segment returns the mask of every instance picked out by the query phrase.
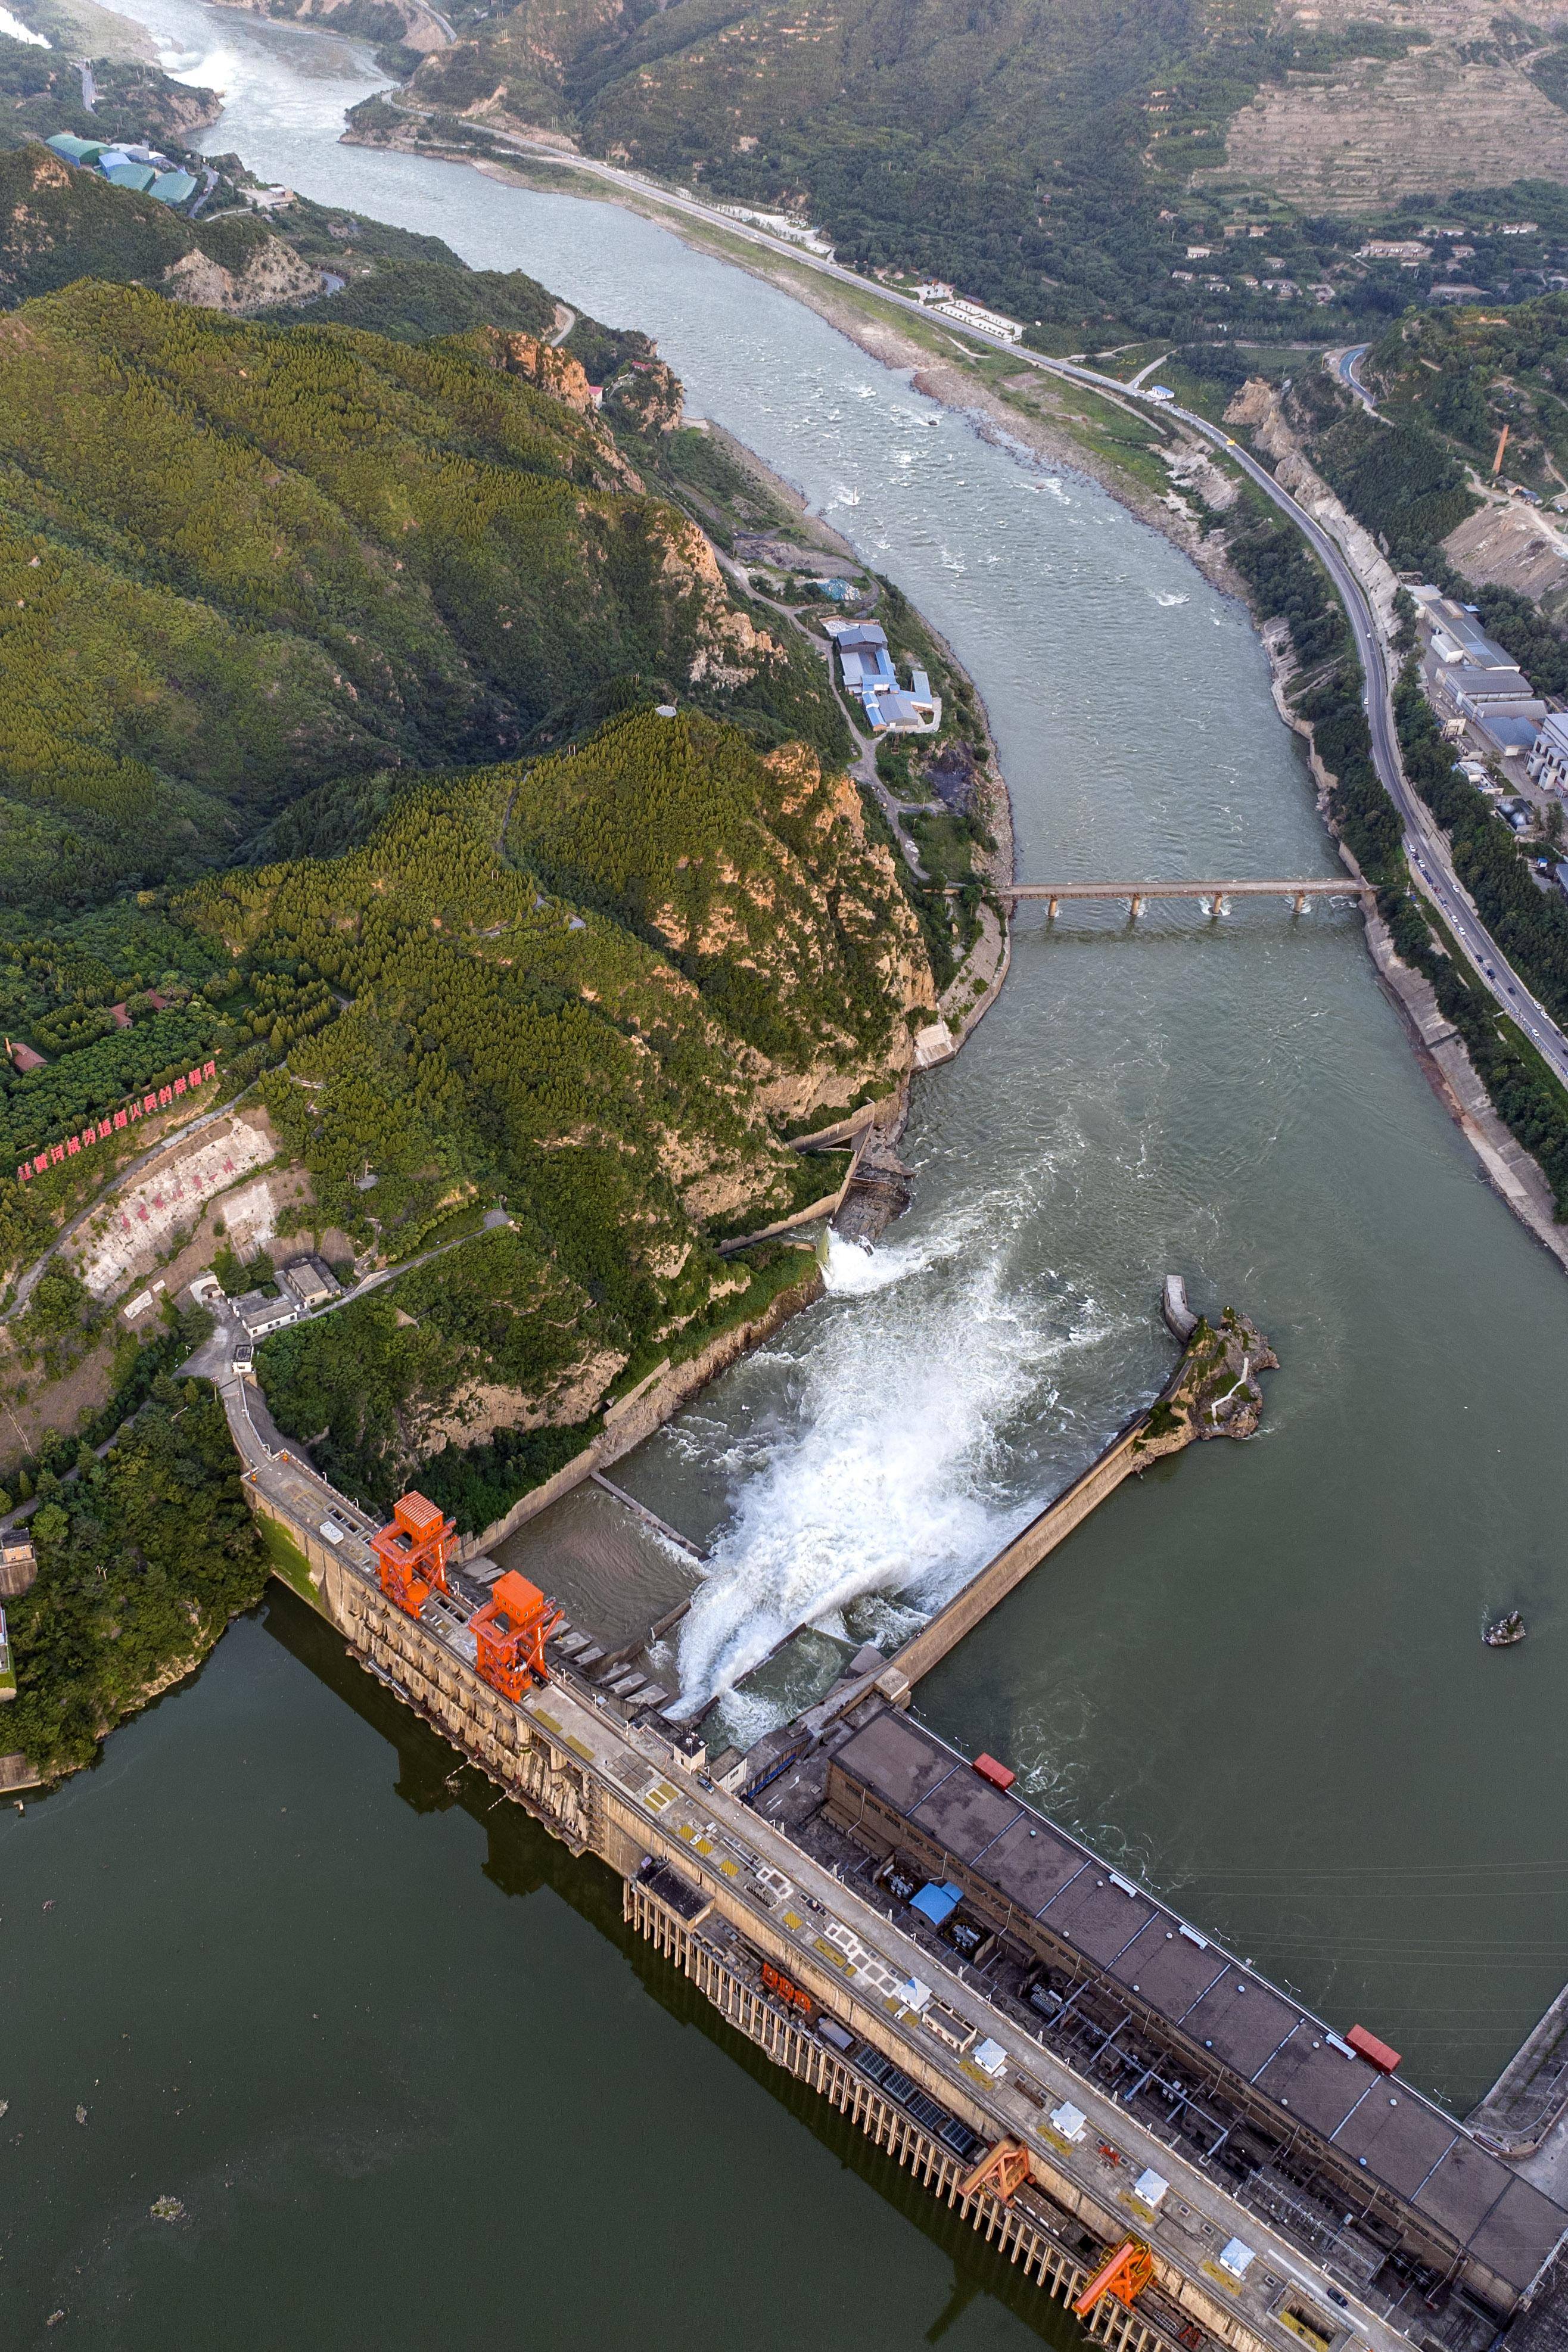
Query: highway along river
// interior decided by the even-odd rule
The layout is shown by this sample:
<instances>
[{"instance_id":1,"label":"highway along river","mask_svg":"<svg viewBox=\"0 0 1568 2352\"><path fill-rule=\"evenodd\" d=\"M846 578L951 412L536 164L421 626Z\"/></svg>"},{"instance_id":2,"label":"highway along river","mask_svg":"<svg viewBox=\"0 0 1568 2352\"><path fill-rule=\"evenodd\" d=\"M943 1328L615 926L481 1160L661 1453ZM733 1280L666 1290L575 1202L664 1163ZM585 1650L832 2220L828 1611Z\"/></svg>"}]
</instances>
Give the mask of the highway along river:
<instances>
[{"instance_id":1,"label":"highway along river","mask_svg":"<svg viewBox=\"0 0 1568 2352\"><path fill-rule=\"evenodd\" d=\"M905 1143L919 1198L872 1260L836 1254L832 1297L719 1384L617 1475L715 1553L677 1661L689 1685L728 1685L800 1619L876 1637L945 1591L1083 1464L1172 1361L1153 1306L1166 1268L1184 1270L1197 1303L1244 1305L1280 1352L1259 1441L1204 1448L1120 1494L921 1689L938 1728L1010 1760L1047 1805L1345 2026L1364 2021L1461 2112L1489 2084L1568 1968L1565 1734L1568 1286L1484 1186L1377 990L1353 916L1262 905L1207 928L1194 909L1023 915L1005 993L959 1061L921 1083ZM790 2344L847 2333L871 2346L1020 2343L1030 2331L977 2249L931 2237L889 2176L718 2042L620 1940L613 1890L467 1777L285 1597L229 1634L200 1677L110 1741L100 1769L1 1822L7 2016L1 2303L21 2344L63 2307L72 2341L108 2346ZM1095 488L994 450L784 296L605 204L506 190L465 169L337 145L342 113L375 79L363 48L190 0L141 0L162 49L231 101L206 142L312 194L443 236L474 264L526 268L600 317L647 328L706 412L759 449L945 630L985 696L1013 797L1025 876L1330 873L1334 867L1247 619ZM1486 1613L1517 1602L1531 1626L1521 1651L1482 1649ZM730 1722L760 1729L784 1694L727 1697Z\"/></svg>"}]
</instances>

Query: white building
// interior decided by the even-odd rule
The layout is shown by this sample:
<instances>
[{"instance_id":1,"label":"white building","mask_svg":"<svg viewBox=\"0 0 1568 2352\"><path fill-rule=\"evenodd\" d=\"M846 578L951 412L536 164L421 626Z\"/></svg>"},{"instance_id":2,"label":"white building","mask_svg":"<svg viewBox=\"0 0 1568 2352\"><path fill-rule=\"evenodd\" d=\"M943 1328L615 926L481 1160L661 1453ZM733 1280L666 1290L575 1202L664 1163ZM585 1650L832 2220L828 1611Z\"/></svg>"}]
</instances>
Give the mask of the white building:
<instances>
[{"instance_id":1,"label":"white building","mask_svg":"<svg viewBox=\"0 0 1568 2352\"><path fill-rule=\"evenodd\" d=\"M763 227L772 235L799 247L820 257L831 257L835 248L817 227L789 214L768 212L726 204L716 208L730 217Z\"/></svg>"},{"instance_id":2,"label":"white building","mask_svg":"<svg viewBox=\"0 0 1568 2352\"><path fill-rule=\"evenodd\" d=\"M245 1294L235 1301L235 1311L247 1336L253 1341L298 1319L301 1310L297 1299L281 1297L268 1298L258 1290Z\"/></svg>"},{"instance_id":3,"label":"white building","mask_svg":"<svg viewBox=\"0 0 1568 2352\"><path fill-rule=\"evenodd\" d=\"M1529 775L1547 789L1561 793L1568 793L1568 714L1552 713L1543 719L1538 730L1535 746L1529 758Z\"/></svg>"},{"instance_id":4,"label":"white building","mask_svg":"<svg viewBox=\"0 0 1568 2352\"><path fill-rule=\"evenodd\" d=\"M931 306L941 315L1012 342L1016 342L1025 331L1023 323L962 297L955 297Z\"/></svg>"}]
</instances>

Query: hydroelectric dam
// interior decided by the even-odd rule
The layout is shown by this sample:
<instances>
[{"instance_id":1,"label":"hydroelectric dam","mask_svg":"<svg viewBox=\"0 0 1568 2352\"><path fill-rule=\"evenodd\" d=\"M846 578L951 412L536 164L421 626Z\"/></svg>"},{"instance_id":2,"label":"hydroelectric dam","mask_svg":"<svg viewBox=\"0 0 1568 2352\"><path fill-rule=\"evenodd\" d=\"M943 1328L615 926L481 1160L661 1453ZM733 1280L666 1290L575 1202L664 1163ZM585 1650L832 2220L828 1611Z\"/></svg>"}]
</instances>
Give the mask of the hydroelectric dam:
<instances>
[{"instance_id":1,"label":"hydroelectric dam","mask_svg":"<svg viewBox=\"0 0 1568 2352\"><path fill-rule=\"evenodd\" d=\"M743 1757L714 1759L640 1673L595 1679L606 1656L520 1575L459 1557L452 1522L416 1494L381 1528L290 1450L267 1444L237 1378L222 1391L251 1507L279 1532L278 1571L343 1635L359 1662L567 1847L605 1861L622 1879L624 1915L740 2033L836 2108L1114 2352L1560 2352L1568 2340L1567 2211L1401 2075L1399 2054L1360 2022L1336 2031L1016 1796L1010 1768L938 1738L908 1711L921 1635L892 1663L864 1652L819 1703ZM1177 1375L1079 1483L1009 1548L989 1608L1045 1550L1053 1510L1093 1507L1095 1469L1122 1467L1137 1439L1163 1451L1254 1409L1260 1340L1241 1318L1197 1325L1167 1286L1167 1316L1193 1326Z\"/></svg>"}]
</instances>

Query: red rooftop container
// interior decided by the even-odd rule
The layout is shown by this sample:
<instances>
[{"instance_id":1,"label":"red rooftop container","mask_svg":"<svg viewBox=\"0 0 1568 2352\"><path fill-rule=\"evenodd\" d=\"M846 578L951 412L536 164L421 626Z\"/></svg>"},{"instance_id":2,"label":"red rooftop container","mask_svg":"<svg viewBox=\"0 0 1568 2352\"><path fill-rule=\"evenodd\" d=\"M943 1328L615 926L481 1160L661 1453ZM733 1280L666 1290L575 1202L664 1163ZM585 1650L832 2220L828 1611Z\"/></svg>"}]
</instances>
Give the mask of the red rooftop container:
<instances>
[{"instance_id":1,"label":"red rooftop container","mask_svg":"<svg viewBox=\"0 0 1568 2352\"><path fill-rule=\"evenodd\" d=\"M1401 2063L1400 2054L1357 2023L1345 2037L1349 2046L1369 2063L1385 2074L1394 2074Z\"/></svg>"},{"instance_id":2,"label":"red rooftop container","mask_svg":"<svg viewBox=\"0 0 1568 2352\"><path fill-rule=\"evenodd\" d=\"M1004 1792L1010 1789L1016 1780L1016 1773L984 1751L973 1759L973 1769Z\"/></svg>"}]
</instances>

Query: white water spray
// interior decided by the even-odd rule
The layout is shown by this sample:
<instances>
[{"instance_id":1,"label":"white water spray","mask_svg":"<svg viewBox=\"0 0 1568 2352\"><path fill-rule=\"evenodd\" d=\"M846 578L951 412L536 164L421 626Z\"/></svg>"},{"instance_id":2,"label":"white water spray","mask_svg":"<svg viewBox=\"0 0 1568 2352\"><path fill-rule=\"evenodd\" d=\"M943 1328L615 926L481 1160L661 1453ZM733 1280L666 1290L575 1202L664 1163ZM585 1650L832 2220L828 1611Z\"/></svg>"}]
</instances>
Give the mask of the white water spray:
<instances>
[{"instance_id":1,"label":"white water spray","mask_svg":"<svg viewBox=\"0 0 1568 2352\"><path fill-rule=\"evenodd\" d=\"M997 1431L1027 1411L1049 1406L1058 1360L1100 1337L1096 1317L1079 1314L1065 1333L1027 1286L1020 1288L997 1227L973 1215L871 1253L832 1236L825 1277L838 1308L826 1310L821 1339L799 1367L805 1385L791 1413L792 1427L739 1490L732 1524L720 1539L679 1638L682 1704L689 1713L746 1675L802 1624L828 1622L842 1632L845 1614L870 1595L900 1595L933 1608L1001 1544L1019 1513L1000 1504L992 1486ZM875 1313L857 1305L878 1296Z\"/></svg>"}]
</instances>

